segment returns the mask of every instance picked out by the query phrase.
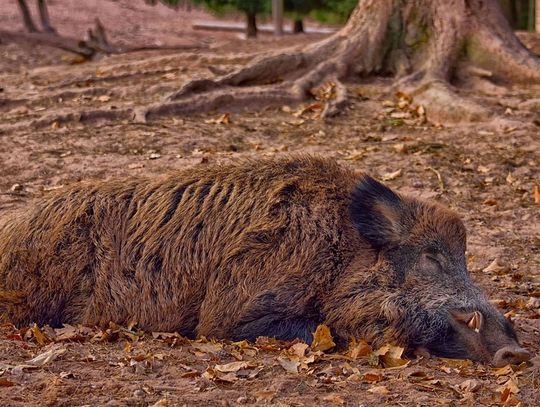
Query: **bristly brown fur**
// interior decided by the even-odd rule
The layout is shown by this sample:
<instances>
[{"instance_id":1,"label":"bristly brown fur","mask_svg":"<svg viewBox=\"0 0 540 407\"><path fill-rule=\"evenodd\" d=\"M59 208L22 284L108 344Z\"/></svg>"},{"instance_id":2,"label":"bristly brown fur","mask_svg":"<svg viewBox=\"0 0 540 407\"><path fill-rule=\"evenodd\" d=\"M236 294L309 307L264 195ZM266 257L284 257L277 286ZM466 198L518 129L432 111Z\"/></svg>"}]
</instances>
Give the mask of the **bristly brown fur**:
<instances>
[{"instance_id":1,"label":"bristly brown fur","mask_svg":"<svg viewBox=\"0 0 540 407\"><path fill-rule=\"evenodd\" d=\"M286 300L292 314L303 315L313 298L319 298L352 255L343 236L345 231L336 229L346 211L347 195L356 180L352 172L343 170L333 163L313 157L182 171L156 179L134 179L80 184L54 194L36 204L32 210L13 217L0 237L0 283L2 292L17 291L24 293L24 299L16 305L0 297L0 305L17 325L33 322L56 324L65 323L105 324L112 320L121 323L132 321L149 330L178 330L187 334L210 334L220 337L232 336L235 323L265 293L276 292L276 301ZM299 285L309 287L308 294L298 289Z\"/></svg>"},{"instance_id":2,"label":"bristly brown fur","mask_svg":"<svg viewBox=\"0 0 540 407\"><path fill-rule=\"evenodd\" d=\"M353 336L380 343L388 340L408 346L454 347L452 355L463 355L462 342L450 343L450 309L478 310L484 316L489 347L473 338L468 341L493 353L511 340L499 340L505 323L469 278L465 263L465 229L455 214L445 208L398 195L377 181L338 166L335 162L313 157L294 157L275 160L252 161L234 165L195 168L152 179L129 179L76 184L37 202L33 208L9 218L0 232L0 318L21 325L32 323L58 325L63 323L96 325L137 323L145 331L176 331L192 337L199 335L221 338L253 340L262 335L310 341L318 323L327 323L342 342ZM439 268L425 254L431 250L440 258Z\"/></svg>"}]
</instances>

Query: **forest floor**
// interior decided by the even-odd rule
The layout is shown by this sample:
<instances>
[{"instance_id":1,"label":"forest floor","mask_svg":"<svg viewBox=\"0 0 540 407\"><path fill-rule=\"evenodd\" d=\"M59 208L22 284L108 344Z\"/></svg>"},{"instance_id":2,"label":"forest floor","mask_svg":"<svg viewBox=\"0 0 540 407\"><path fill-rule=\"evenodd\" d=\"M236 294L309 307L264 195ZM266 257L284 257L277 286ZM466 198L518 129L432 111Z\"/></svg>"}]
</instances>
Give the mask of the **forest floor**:
<instances>
[{"instance_id":1,"label":"forest floor","mask_svg":"<svg viewBox=\"0 0 540 407\"><path fill-rule=\"evenodd\" d=\"M157 37L167 45L180 40L193 44L204 43L210 48L199 51L148 51L111 56L76 65L74 57L56 49L16 44L0 44L0 219L29 205L32 199L81 180L137 175L151 177L171 169L295 153L312 153L334 158L344 165L373 174L401 192L443 202L461 214L469 232L468 257L472 277L514 321L523 345L536 355L540 355L540 212L539 169L540 161L540 87L499 87L461 92L496 112L489 122L448 125L429 122L429 106L425 106L428 122L412 114L414 102L385 93L385 79L348 83L353 102L345 114L325 122L317 118L325 100L308 105L267 109L253 112L228 112L225 105L221 112L156 120L145 124L128 121L92 121L43 124L42 118L68 112L143 106L158 101L190 79L230 71L260 52L318 40L319 35L289 36L278 39L268 36L246 41L233 34L195 32L189 29L190 18L212 18L198 11L192 14L130 2L101 0L93 2L51 2L51 18L61 32L80 37L93 18L91 12L98 13L110 31L111 42L147 44ZM364 346L346 353L316 352L300 344L282 344L264 339L255 344L187 340L171 334L142 333L133 328L111 326L107 332L87 328L66 326L63 330L17 328L7 325L0 328L0 405L106 406L224 406L247 405L307 406L444 405L540 405L540 356L527 365L496 369L470 361L416 358L396 367L388 364L384 352L370 352ZM15 2L0 0L2 29L19 29ZM521 34L523 41L540 53L540 36ZM86 4L100 5L94 10L85 10Z\"/></svg>"}]
</instances>

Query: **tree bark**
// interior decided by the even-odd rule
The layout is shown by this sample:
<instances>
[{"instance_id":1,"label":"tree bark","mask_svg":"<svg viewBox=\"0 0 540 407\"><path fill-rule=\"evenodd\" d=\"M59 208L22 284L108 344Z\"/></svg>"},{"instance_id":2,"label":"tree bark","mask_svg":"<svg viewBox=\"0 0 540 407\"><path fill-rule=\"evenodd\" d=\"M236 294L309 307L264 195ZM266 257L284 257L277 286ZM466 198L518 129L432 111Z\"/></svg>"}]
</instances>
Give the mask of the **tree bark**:
<instances>
[{"instance_id":1,"label":"tree bark","mask_svg":"<svg viewBox=\"0 0 540 407\"><path fill-rule=\"evenodd\" d=\"M51 26L50 21L46 0L37 0L39 11L40 16L41 24L45 32L54 33L57 31Z\"/></svg>"},{"instance_id":2,"label":"tree bark","mask_svg":"<svg viewBox=\"0 0 540 407\"><path fill-rule=\"evenodd\" d=\"M246 24L247 22L246 31L246 36L249 38L253 38L257 37L257 31L256 14L247 12L246 15Z\"/></svg>"},{"instance_id":3,"label":"tree bark","mask_svg":"<svg viewBox=\"0 0 540 407\"><path fill-rule=\"evenodd\" d=\"M300 18L296 19L295 18L293 25L293 33L296 34L300 33L304 33L304 29L303 20Z\"/></svg>"},{"instance_id":4,"label":"tree bark","mask_svg":"<svg viewBox=\"0 0 540 407\"><path fill-rule=\"evenodd\" d=\"M38 31L33 21L28 7L26 3L26 0L18 0L19 8L20 8L23 19L23 21L26 31L32 33L32 32L36 32Z\"/></svg>"}]
</instances>

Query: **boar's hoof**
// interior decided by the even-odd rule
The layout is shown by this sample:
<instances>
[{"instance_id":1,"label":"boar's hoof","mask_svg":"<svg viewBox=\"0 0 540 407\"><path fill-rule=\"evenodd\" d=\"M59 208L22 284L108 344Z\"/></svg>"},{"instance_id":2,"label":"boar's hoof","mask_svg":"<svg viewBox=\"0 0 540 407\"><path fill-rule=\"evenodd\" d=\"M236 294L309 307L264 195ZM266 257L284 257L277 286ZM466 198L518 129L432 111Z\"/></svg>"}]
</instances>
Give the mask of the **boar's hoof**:
<instances>
[{"instance_id":1,"label":"boar's hoof","mask_svg":"<svg viewBox=\"0 0 540 407\"><path fill-rule=\"evenodd\" d=\"M522 362L527 362L531 357L530 353L524 349L516 345L512 345L510 346L506 346L498 350L495 355L493 361L493 365L496 367L502 367L509 364L518 364Z\"/></svg>"}]
</instances>

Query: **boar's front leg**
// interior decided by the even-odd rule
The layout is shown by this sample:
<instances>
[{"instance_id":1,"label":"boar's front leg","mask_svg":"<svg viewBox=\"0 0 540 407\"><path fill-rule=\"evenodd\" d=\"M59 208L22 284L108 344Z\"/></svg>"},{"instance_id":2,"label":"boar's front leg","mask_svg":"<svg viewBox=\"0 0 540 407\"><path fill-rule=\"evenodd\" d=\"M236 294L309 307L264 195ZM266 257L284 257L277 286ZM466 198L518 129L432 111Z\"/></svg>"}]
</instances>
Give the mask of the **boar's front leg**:
<instances>
[{"instance_id":1,"label":"boar's front leg","mask_svg":"<svg viewBox=\"0 0 540 407\"><path fill-rule=\"evenodd\" d=\"M273 293L269 292L264 294L247 307L244 314L238 324L234 329L232 338L235 340L247 339L253 341L260 336L267 336L286 341L299 339L309 344L313 341L313 335L320 320L316 312L309 312L299 315L290 307L291 303L284 301Z\"/></svg>"},{"instance_id":2,"label":"boar's front leg","mask_svg":"<svg viewBox=\"0 0 540 407\"><path fill-rule=\"evenodd\" d=\"M295 300L291 292L276 290L278 291L267 291L251 298L246 298L242 301L237 297L226 306L222 305L227 303L221 298L218 303L211 304L207 302L203 305L200 322L197 330L200 335L229 338L236 341L246 339L254 342L259 336L265 336L287 341L297 339L311 343L317 326L322 320L314 306L306 308L295 309ZM234 306L240 303L240 307ZM232 308L237 308L233 312Z\"/></svg>"}]
</instances>

